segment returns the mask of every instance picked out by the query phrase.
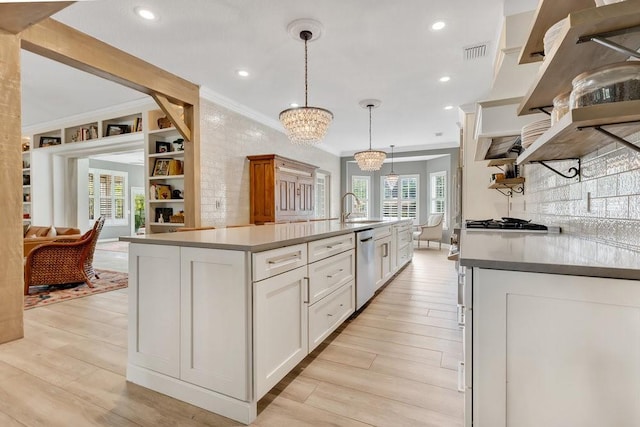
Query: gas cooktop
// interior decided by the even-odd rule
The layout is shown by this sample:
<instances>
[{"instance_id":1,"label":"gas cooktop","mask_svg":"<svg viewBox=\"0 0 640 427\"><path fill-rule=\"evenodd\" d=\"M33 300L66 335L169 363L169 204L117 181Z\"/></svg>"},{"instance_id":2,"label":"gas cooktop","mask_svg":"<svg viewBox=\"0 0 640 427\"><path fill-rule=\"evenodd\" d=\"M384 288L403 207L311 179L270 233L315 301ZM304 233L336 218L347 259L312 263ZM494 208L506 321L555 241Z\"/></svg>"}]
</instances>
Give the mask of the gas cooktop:
<instances>
[{"instance_id":1,"label":"gas cooktop","mask_svg":"<svg viewBox=\"0 0 640 427\"><path fill-rule=\"evenodd\" d=\"M548 227L544 225L533 223L528 220L508 217L503 217L499 220L492 219L482 220L466 220L466 229L506 231L531 231L546 232L548 231Z\"/></svg>"}]
</instances>

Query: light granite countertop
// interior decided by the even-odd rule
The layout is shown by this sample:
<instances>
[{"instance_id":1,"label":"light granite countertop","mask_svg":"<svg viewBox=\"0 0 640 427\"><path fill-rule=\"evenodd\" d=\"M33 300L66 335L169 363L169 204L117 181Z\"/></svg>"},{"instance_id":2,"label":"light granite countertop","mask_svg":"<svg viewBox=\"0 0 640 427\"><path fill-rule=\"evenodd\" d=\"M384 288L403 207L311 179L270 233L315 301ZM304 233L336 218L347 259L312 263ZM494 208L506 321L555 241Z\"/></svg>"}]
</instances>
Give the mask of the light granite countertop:
<instances>
[{"instance_id":1,"label":"light granite countertop","mask_svg":"<svg viewBox=\"0 0 640 427\"><path fill-rule=\"evenodd\" d=\"M354 221L342 224L337 220L326 220L284 224L277 224L206 230L149 234L150 235L120 237L120 240L138 244L149 244L234 250L254 252L258 252L344 234L378 227L411 222L411 220L386 220L378 222L366 222L371 220Z\"/></svg>"},{"instance_id":2,"label":"light granite countertop","mask_svg":"<svg viewBox=\"0 0 640 427\"><path fill-rule=\"evenodd\" d=\"M492 269L545 273L640 280L640 252L624 249L566 234L478 231L461 230L460 241L460 264L469 267L478 267Z\"/></svg>"}]
</instances>

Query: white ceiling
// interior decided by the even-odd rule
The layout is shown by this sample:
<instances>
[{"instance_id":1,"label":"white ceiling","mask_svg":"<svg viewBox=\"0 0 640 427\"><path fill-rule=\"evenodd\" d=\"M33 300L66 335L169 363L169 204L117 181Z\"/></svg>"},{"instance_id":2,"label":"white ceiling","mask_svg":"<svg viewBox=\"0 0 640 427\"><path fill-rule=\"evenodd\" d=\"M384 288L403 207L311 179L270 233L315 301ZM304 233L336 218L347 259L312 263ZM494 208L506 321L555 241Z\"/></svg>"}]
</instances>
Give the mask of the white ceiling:
<instances>
[{"instance_id":1,"label":"white ceiling","mask_svg":"<svg viewBox=\"0 0 640 427\"><path fill-rule=\"evenodd\" d=\"M287 35L286 26L297 18L314 18L324 25L323 37L309 44L309 104L330 109L335 117L325 141L328 150L346 155L368 147L368 112L357 104L362 98L382 99L381 107L373 111L373 146L387 151L392 143L397 151L458 146L457 109L443 110L446 105L458 106L483 99L490 91L493 63L504 7L503 0L283 0L271 1L249 0L101 0L75 3L53 17L62 22L202 86L206 91L230 100L251 110L265 122L277 125L278 114L292 102L304 103L304 45ZM143 94L23 51L23 125L29 126L141 98ZM490 41L488 57L469 61L463 61L463 47ZM149 6L161 19L146 23L132 12L135 6ZM522 3L535 6L535 0L504 0L517 10ZM439 32L431 30L431 24L441 19L448 25ZM237 69L249 70L250 78L238 78ZM445 74L452 78L447 84L438 81Z\"/></svg>"}]
</instances>

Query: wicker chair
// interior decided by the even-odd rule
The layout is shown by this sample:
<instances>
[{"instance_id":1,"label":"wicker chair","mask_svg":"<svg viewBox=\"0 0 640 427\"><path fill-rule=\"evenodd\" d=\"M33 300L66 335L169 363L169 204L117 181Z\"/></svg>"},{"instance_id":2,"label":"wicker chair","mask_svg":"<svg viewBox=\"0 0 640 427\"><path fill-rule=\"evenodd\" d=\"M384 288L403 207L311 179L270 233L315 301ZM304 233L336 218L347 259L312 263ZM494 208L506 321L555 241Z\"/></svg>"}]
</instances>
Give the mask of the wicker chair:
<instances>
[{"instance_id":1,"label":"wicker chair","mask_svg":"<svg viewBox=\"0 0 640 427\"><path fill-rule=\"evenodd\" d=\"M92 264L95 247L101 230L104 224L104 218L100 217L95 223L93 229L85 233L79 240L69 241L59 241L40 245L33 249L26 258L24 269L24 294L28 295L30 286L47 285L57 285L75 283L85 283L90 287L94 287L89 279L93 277L100 278L96 275Z\"/></svg>"},{"instance_id":2,"label":"wicker chair","mask_svg":"<svg viewBox=\"0 0 640 427\"><path fill-rule=\"evenodd\" d=\"M93 258L97 242L105 221L105 217L101 215L96 221L93 228L94 236L88 253L84 263L84 270L88 278L94 277L98 279L99 277L95 272L93 265Z\"/></svg>"}]
</instances>

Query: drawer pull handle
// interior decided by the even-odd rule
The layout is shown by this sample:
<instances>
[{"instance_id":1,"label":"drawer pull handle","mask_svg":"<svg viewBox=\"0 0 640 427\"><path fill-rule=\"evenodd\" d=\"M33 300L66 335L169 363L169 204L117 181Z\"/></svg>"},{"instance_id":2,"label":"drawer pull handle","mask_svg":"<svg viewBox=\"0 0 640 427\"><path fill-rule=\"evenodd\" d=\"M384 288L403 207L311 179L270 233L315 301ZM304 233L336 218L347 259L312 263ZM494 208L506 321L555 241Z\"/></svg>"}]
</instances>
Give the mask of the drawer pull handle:
<instances>
[{"instance_id":1,"label":"drawer pull handle","mask_svg":"<svg viewBox=\"0 0 640 427\"><path fill-rule=\"evenodd\" d=\"M457 307L457 321L459 326L463 326L465 325L465 321L464 314L465 306L461 304L458 304Z\"/></svg>"},{"instance_id":2,"label":"drawer pull handle","mask_svg":"<svg viewBox=\"0 0 640 427\"><path fill-rule=\"evenodd\" d=\"M465 391L464 376L464 369L465 371L464 361L460 361L458 364L458 370L457 368L458 378L458 382L457 386L459 392L463 392Z\"/></svg>"},{"instance_id":3,"label":"drawer pull handle","mask_svg":"<svg viewBox=\"0 0 640 427\"><path fill-rule=\"evenodd\" d=\"M325 276L330 279L342 272L345 270L343 269L339 269L338 271L330 275Z\"/></svg>"},{"instance_id":4,"label":"drawer pull handle","mask_svg":"<svg viewBox=\"0 0 640 427\"><path fill-rule=\"evenodd\" d=\"M285 265L300 260L300 254L293 254L295 255L287 256L282 258L269 260L268 263L273 266L278 265L276 264Z\"/></svg>"},{"instance_id":5,"label":"drawer pull handle","mask_svg":"<svg viewBox=\"0 0 640 427\"><path fill-rule=\"evenodd\" d=\"M337 248L341 246L342 246L343 243L342 242L335 244L331 245L327 245L326 248L327 249L332 249Z\"/></svg>"},{"instance_id":6,"label":"drawer pull handle","mask_svg":"<svg viewBox=\"0 0 640 427\"><path fill-rule=\"evenodd\" d=\"M304 277L304 278L306 282L306 292L305 299L303 302L306 304L308 304L310 300L310 278L308 277Z\"/></svg>"}]
</instances>

